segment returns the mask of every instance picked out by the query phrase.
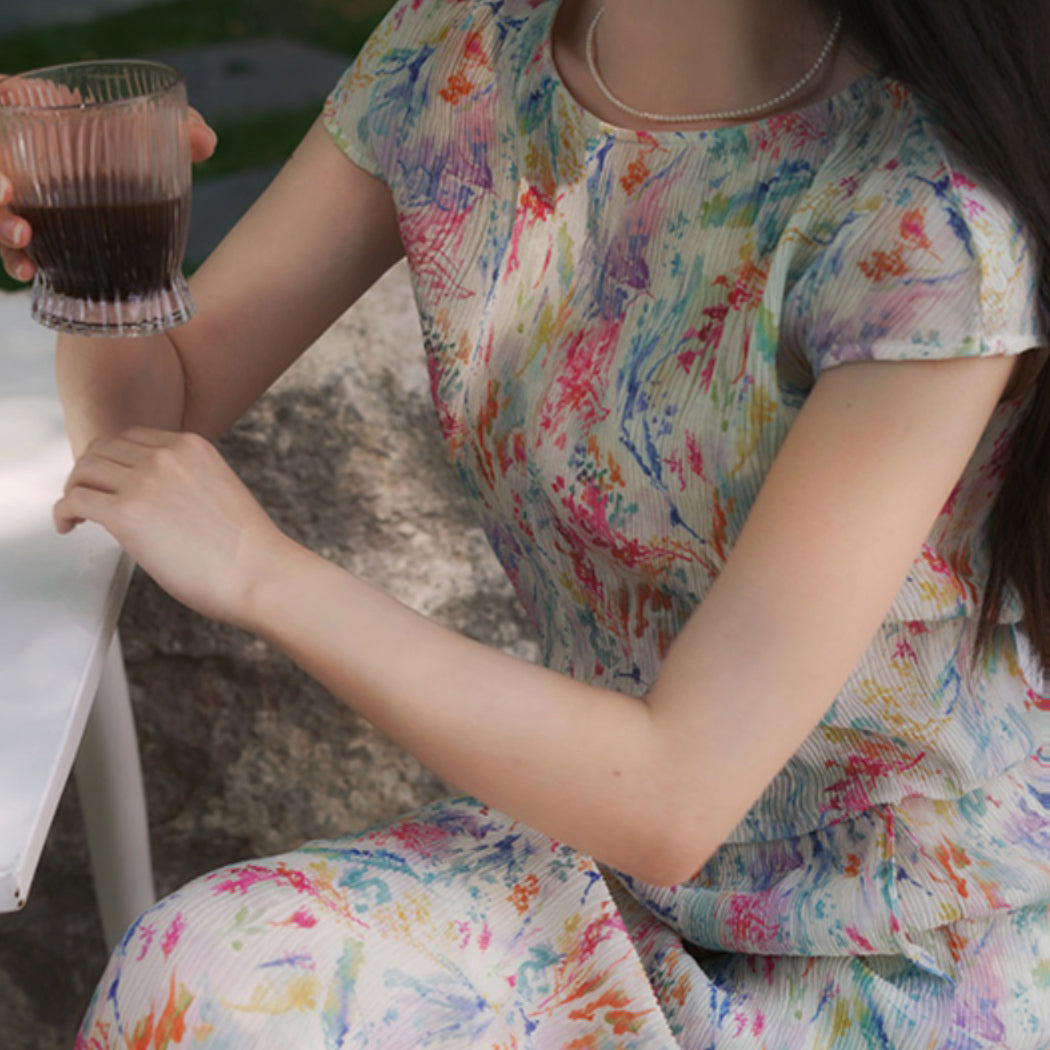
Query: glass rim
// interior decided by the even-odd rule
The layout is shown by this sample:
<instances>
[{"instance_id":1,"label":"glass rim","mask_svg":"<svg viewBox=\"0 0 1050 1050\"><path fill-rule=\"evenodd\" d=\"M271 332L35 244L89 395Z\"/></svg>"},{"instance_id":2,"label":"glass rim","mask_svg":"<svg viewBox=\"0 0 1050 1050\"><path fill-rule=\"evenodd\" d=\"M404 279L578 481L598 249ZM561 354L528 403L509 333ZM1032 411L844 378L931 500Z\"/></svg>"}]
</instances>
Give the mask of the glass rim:
<instances>
[{"instance_id":1,"label":"glass rim","mask_svg":"<svg viewBox=\"0 0 1050 1050\"><path fill-rule=\"evenodd\" d=\"M23 78L46 79L46 74L69 70L87 70L93 68L131 67L158 70L171 75L167 83L151 91L146 91L119 99L73 103L49 104L34 104L0 102L0 112L57 113L67 111L101 110L160 97L185 83L185 75L173 66L156 60L131 58L119 59L92 59L66 63L60 63L0 76L0 92L6 82Z\"/></svg>"}]
</instances>

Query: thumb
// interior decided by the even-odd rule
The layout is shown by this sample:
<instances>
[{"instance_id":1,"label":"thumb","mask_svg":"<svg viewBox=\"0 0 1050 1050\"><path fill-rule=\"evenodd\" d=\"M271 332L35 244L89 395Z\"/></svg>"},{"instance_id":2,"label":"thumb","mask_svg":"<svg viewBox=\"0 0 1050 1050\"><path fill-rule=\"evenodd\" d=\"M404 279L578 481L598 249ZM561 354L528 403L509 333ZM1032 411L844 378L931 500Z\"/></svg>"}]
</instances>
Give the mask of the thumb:
<instances>
[{"instance_id":1,"label":"thumb","mask_svg":"<svg viewBox=\"0 0 1050 1050\"><path fill-rule=\"evenodd\" d=\"M191 155L193 162L198 163L211 157L215 151L218 140L217 134L205 121L202 115L195 109L191 107L189 111L189 136Z\"/></svg>"}]
</instances>

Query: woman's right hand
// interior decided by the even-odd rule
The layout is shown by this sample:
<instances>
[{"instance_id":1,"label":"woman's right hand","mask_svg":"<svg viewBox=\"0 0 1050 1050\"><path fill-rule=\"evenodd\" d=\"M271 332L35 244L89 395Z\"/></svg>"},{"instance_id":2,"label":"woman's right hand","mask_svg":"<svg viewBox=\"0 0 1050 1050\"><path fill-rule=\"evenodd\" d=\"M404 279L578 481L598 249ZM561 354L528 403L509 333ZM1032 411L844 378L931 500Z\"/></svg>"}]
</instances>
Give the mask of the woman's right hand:
<instances>
[{"instance_id":1,"label":"woman's right hand","mask_svg":"<svg viewBox=\"0 0 1050 1050\"><path fill-rule=\"evenodd\" d=\"M9 206L13 193L13 186L4 173L0 172L0 258L7 273L17 281L28 282L34 277L35 267L25 250L32 236L32 230L27 222L10 211ZM207 159L214 153L217 143L217 136L197 110L189 108L191 158L196 163Z\"/></svg>"}]
</instances>

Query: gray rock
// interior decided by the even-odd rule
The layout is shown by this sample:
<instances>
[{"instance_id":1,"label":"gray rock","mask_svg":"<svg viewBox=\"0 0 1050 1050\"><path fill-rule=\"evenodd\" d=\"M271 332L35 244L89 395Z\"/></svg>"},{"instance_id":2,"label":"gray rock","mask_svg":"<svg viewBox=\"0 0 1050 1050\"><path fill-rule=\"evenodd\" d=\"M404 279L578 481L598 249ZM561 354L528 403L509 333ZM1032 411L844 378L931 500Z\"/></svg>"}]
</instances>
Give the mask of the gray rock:
<instances>
[{"instance_id":1,"label":"gray rock","mask_svg":"<svg viewBox=\"0 0 1050 1050\"><path fill-rule=\"evenodd\" d=\"M529 660L537 656L534 638L448 464L427 392L427 378L406 270L402 263L336 324L220 443L223 452L279 525L304 544L367 578L435 620ZM158 890L162 893L213 867L294 847L306 839L350 834L454 791L280 655L246 633L210 623L176 603L137 573L120 623L142 751ZM6 1050L68 1050L81 1012L105 961L75 794L67 789L44 854L30 902L22 914L0 917L0 1045Z\"/></svg>"}]
</instances>

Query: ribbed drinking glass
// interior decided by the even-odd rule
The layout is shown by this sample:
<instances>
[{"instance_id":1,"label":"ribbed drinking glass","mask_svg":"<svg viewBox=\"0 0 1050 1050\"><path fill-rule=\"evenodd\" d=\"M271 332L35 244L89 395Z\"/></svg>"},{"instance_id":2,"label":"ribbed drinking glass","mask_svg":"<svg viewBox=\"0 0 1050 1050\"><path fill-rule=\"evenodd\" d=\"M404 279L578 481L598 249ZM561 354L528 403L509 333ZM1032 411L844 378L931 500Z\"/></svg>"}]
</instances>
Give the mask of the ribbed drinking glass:
<instances>
[{"instance_id":1,"label":"ribbed drinking glass","mask_svg":"<svg viewBox=\"0 0 1050 1050\"><path fill-rule=\"evenodd\" d=\"M37 268L31 306L33 318L50 328L87 335L136 335L168 329L187 321L195 310L182 270L190 216L191 172L185 83L181 74L169 66L149 61L113 60L76 63L36 70L0 79L0 170L15 186L11 210L29 222L34 234L27 250Z\"/></svg>"}]
</instances>

